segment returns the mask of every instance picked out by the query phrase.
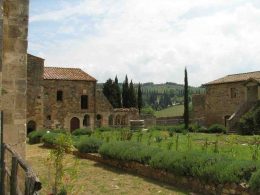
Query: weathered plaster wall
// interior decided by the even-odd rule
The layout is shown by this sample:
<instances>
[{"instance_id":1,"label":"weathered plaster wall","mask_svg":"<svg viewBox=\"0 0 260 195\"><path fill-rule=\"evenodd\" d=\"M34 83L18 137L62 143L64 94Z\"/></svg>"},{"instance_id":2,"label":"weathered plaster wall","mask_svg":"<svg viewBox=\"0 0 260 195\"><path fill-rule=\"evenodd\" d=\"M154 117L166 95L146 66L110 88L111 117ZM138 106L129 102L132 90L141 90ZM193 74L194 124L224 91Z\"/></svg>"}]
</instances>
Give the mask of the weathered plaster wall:
<instances>
[{"instance_id":1,"label":"weathered plaster wall","mask_svg":"<svg viewBox=\"0 0 260 195\"><path fill-rule=\"evenodd\" d=\"M238 82L236 83L230 83L215 85L210 85L206 86L206 100L205 105L206 123L207 125L211 125L216 123L225 125L225 116L230 115L232 115L239 107L241 105L244 103L246 98L245 93L246 93L245 88L242 82ZM236 88L237 90L237 96L234 98L231 97L231 88Z\"/></svg>"},{"instance_id":2,"label":"weathered plaster wall","mask_svg":"<svg viewBox=\"0 0 260 195\"><path fill-rule=\"evenodd\" d=\"M36 123L36 128L39 129L43 128L43 89L42 85L43 81L44 61L44 59L28 54L27 59L27 67L28 65L27 72L27 88L28 86L27 93L27 123L30 121L35 121Z\"/></svg>"},{"instance_id":3,"label":"weathered plaster wall","mask_svg":"<svg viewBox=\"0 0 260 195\"><path fill-rule=\"evenodd\" d=\"M2 50L2 102L1 106L4 113L4 141L12 145L15 150L21 154L21 156L25 156L26 120L26 100L27 78L27 45L28 23L29 0L2 0L3 6L3 28L2 39L3 37L2 45L3 49Z\"/></svg>"}]
</instances>

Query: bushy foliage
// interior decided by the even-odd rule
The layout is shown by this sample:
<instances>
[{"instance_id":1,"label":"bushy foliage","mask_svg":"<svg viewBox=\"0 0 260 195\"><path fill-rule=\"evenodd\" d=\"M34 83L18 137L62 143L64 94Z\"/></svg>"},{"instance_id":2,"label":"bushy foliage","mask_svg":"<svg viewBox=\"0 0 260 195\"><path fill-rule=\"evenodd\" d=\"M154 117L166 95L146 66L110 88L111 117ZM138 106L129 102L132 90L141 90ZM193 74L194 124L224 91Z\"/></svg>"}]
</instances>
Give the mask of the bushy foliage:
<instances>
[{"instance_id":1,"label":"bushy foliage","mask_svg":"<svg viewBox=\"0 0 260 195\"><path fill-rule=\"evenodd\" d=\"M94 132L90 129L86 128L81 128L83 129L77 129L71 133L73 134L71 135L78 136L85 135L89 135L89 136Z\"/></svg>"},{"instance_id":2,"label":"bushy foliage","mask_svg":"<svg viewBox=\"0 0 260 195\"><path fill-rule=\"evenodd\" d=\"M255 110L254 115L254 123L256 127L256 130L260 130L260 108L259 108Z\"/></svg>"},{"instance_id":3,"label":"bushy foliage","mask_svg":"<svg viewBox=\"0 0 260 195\"><path fill-rule=\"evenodd\" d=\"M197 151L187 152L182 152L165 150L158 148L148 146L141 143L130 141L126 141L122 142L116 142L103 144L99 149L99 153L105 157L110 158L126 161L136 161L140 163L147 164L155 168L161 169L166 171L171 172L177 175L195 177L207 182L220 183L222 184L227 183L236 183L247 182L250 180L252 173L256 171L256 162L253 161L239 160L223 155L212 153L202 153Z\"/></svg>"},{"instance_id":4,"label":"bushy foliage","mask_svg":"<svg viewBox=\"0 0 260 195\"><path fill-rule=\"evenodd\" d=\"M83 153L97 153L99 148L102 144L103 143L102 140L99 139L94 137L85 137L81 139L80 140L76 147L77 147L78 150Z\"/></svg>"},{"instance_id":5,"label":"bushy foliage","mask_svg":"<svg viewBox=\"0 0 260 195\"><path fill-rule=\"evenodd\" d=\"M44 134L42 137L42 141L47 144L52 145L58 144L57 143L57 139L60 134L58 133L49 132L49 133Z\"/></svg>"},{"instance_id":6,"label":"bushy foliage","mask_svg":"<svg viewBox=\"0 0 260 195\"><path fill-rule=\"evenodd\" d=\"M209 133L226 133L227 130L225 129L227 128L222 125L218 124L214 124L210 126L208 130Z\"/></svg>"},{"instance_id":7,"label":"bushy foliage","mask_svg":"<svg viewBox=\"0 0 260 195\"><path fill-rule=\"evenodd\" d=\"M53 129L55 130L50 130L51 133L58 133L67 134L68 132L66 130L62 129Z\"/></svg>"},{"instance_id":8,"label":"bushy foliage","mask_svg":"<svg viewBox=\"0 0 260 195\"><path fill-rule=\"evenodd\" d=\"M107 131L111 131L115 130L115 129L111 127L107 127L103 126L105 127L96 128L96 131L104 132Z\"/></svg>"},{"instance_id":9,"label":"bushy foliage","mask_svg":"<svg viewBox=\"0 0 260 195\"><path fill-rule=\"evenodd\" d=\"M244 115L243 116L239 121L238 126L239 133L243 135L252 135L254 132L255 127L254 122L254 116L253 118L254 114L252 110L248 112Z\"/></svg>"},{"instance_id":10,"label":"bushy foliage","mask_svg":"<svg viewBox=\"0 0 260 195\"><path fill-rule=\"evenodd\" d=\"M28 134L29 142L29 144L33 144L40 143L41 141L42 135L43 137L44 133L45 135L47 130L37 130L39 131L34 131Z\"/></svg>"},{"instance_id":11,"label":"bushy foliage","mask_svg":"<svg viewBox=\"0 0 260 195\"><path fill-rule=\"evenodd\" d=\"M253 174L249 182L249 185L252 190L256 192L260 192L260 170L259 170L254 173Z\"/></svg>"},{"instance_id":12,"label":"bushy foliage","mask_svg":"<svg viewBox=\"0 0 260 195\"><path fill-rule=\"evenodd\" d=\"M144 114L150 115L154 115L155 113L154 109L150 106L145 106L145 107L141 109L141 113Z\"/></svg>"},{"instance_id":13,"label":"bushy foliage","mask_svg":"<svg viewBox=\"0 0 260 195\"><path fill-rule=\"evenodd\" d=\"M161 149L154 147L148 147L141 143L132 141L119 141L121 142L116 142L106 143L101 146L99 150L99 153L105 157L117 159L127 161L135 161L146 164L150 161L152 155L157 152L161 151Z\"/></svg>"}]
</instances>

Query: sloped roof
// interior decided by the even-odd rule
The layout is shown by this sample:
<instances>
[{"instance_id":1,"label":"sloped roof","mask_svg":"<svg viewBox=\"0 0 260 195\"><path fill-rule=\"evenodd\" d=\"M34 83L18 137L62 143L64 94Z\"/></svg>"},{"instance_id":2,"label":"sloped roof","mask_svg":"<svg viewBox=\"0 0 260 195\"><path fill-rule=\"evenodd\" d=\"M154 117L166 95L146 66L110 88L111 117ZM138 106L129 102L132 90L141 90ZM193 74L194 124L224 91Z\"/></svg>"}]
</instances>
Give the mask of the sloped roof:
<instances>
[{"instance_id":1,"label":"sloped roof","mask_svg":"<svg viewBox=\"0 0 260 195\"><path fill-rule=\"evenodd\" d=\"M209 85L219 84L226 83L239 82L248 81L246 80L251 79L260 80L260 71L254 71L256 72L252 72L236 74L228 75L219 79L209 82L205 84L203 84L204 86Z\"/></svg>"},{"instance_id":2,"label":"sloped roof","mask_svg":"<svg viewBox=\"0 0 260 195\"><path fill-rule=\"evenodd\" d=\"M51 67L44 67L44 79L47 80L65 80L82 81L96 81L96 79L85 72L78 68L69 68Z\"/></svg>"}]
</instances>

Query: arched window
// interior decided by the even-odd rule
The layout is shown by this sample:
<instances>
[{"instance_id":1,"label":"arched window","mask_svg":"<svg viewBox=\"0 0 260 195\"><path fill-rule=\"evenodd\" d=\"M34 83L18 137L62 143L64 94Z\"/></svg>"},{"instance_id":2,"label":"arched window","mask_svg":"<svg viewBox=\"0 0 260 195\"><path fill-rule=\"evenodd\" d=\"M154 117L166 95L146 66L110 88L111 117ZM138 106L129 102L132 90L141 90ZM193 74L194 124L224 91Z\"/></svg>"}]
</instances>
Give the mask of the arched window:
<instances>
[{"instance_id":1,"label":"arched window","mask_svg":"<svg viewBox=\"0 0 260 195\"><path fill-rule=\"evenodd\" d=\"M117 115L115 119L115 123L116 125L120 125L121 123L121 116L119 115Z\"/></svg>"},{"instance_id":2,"label":"arched window","mask_svg":"<svg viewBox=\"0 0 260 195\"><path fill-rule=\"evenodd\" d=\"M81 98L81 109L88 109L88 96L86 95L82 95Z\"/></svg>"},{"instance_id":3,"label":"arched window","mask_svg":"<svg viewBox=\"0 0 260 195\"><path fill-rule=\"evenodd\" d=\"M97 127L101 127L102 125L102 115L98 114L97 113L96 120L96 125Z\"/></svg>"},{"instance_id":4,"label":"arched window","mask_svg":"<svg viewBox=\"0 0 260 195\"><path fill-rule=\"evenodd\" d=\"M36 122L32 120L28 122L27 127L27 135L33 131L37 130L36 129Z\"/></svg>"},{"instance_id":5,"label":"arched window","mask_svg":"<svg viewBox=\"0 0 260 195\"><path fill-rule=\"evenodd\" d=\"M113 122L114 118L113 115L110 115L109 118L109 126L113 126L114 125Z\"/></svg>"},{"instance_id":6,"label":"arched window","mask_svg":"<svg viewBox=\"0 0 260 195\"><path fill-rule=\"evenodd\" d=\"M90 119L89 115L85 115L83 121L83 126L86 127L90 126Z\"/></svg>"},{"instance_id":7,"label":"arched window","mask_svg":"<svg viewBox=\"0 0 260 195\"><path fill-rule=\"evenodd\" d=\"M70 122L70 129L72 133L73 131L80 128L80 121L77 117L73 117Z\"/></svg>"},{"instance_id":8,"label":"arched window","mask_svg":"<svg viewBox=\"0 0 260 195\"><path fill-rule=\"evenodd\" d=\"M63 101L63 91L59 90L57 92L57 101Z\"/></svg>"}]
</instances>

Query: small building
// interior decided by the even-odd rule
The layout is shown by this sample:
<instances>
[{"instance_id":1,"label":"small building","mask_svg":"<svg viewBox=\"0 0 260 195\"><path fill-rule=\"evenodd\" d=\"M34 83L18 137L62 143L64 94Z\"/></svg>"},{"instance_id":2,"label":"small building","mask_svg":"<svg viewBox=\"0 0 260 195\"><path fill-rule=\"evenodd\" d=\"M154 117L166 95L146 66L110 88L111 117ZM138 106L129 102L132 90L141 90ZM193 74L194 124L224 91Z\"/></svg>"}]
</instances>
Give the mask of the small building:
<instances>
[{"instance_id":1,"label":"small building","mask_svg":"<svg viewBox=\"0 0 260 195\"><path fill-rule=\"evenodd\" d=\"M221 124L226 126L231 129L244 113L245 113L260 100L260 71L251 72L238 74L228 75L224 77L207 83L203 85L205 88L206 93L203 95L194 95L192 100L194 113L194 119L203 119L207 126L214 124Z\"/></svg>"},{"instance_id":2,"label":"small building","mask_svg":"<svg viewBox=\"0 0 260 195\"><path fill-rule=\"evenodd\" d=\"M101 91L97 90L97 81L96 79L80 69L76 68L44 67L44 59L28 54L28 80L27 103L27 128L28 132L38 129L64 129L72 132L76 129L81 128L92 128L113 125L115 124L114 119L124 113L125 121L121 126L129 126L129 120L138 118L138 110L133 114L133 109L114 109L110 103ZM113 118L113 122L111 122L111 117Z\"/></svg>"}]
</instances>

